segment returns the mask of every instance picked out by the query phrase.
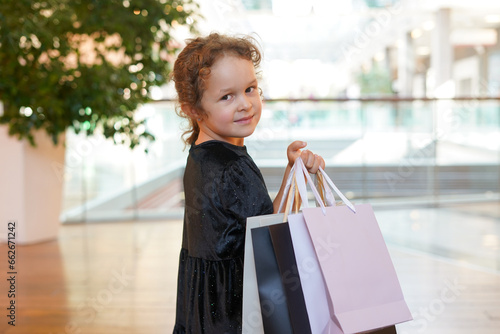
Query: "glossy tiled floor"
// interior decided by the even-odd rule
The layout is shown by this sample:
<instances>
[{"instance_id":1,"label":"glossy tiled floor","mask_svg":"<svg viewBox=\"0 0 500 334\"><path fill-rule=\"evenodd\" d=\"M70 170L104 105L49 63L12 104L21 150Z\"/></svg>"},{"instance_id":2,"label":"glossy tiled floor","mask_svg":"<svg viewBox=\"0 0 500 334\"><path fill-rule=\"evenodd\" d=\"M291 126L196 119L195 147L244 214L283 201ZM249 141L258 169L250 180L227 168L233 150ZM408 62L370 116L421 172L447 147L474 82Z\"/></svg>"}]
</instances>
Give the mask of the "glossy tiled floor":
<instances>
[{"instance_id":1,"label":"glossy tiled floor","mask_svg":"<svg viewBox=\"0 0 500 334\"><path fill-rule=\"evenodd\" d=\"M135 222L69 225L63 226L58 240L37 245L18 247L17 327L8 326L5 315L0 313L0 333L52 334L61 333L144 334L171 333L174 320L176 273L182 226L180 221L156 222ZM404 294L415 320L398 326L399 334L425 333L438 334L500 333L500 273L499 268L500 202L471 204L433 209L376 210L376 214L398 273ZM0 261L0 309L5 310L7 289L5 278L7 261ZM8 255L6 245L0 245L0 254Z\"/></svg>"},{"instance_id":2,"label":"glossy tiled floor","mask_svg":"<svg viewBox=\"0 0 500 334\"><path fill-rule=\"evenodd\" d=\"M391 252L396 269L406 298L414 317L414 321L399 325L398 330L399 334L410 333L460 334L471 333L500 333L500 202L488 202L442 207L438 209L430 208L391 210L377 210L376 215Z\"/></svg>"},{"instance_id":3,"label":"glossy tiled floor","mask_svg":"<svg viewBox=\"0 0 500 334\"><path fill-rule=\"evenodd\" d=\"M424 208L389 210L376 210L376 215L387 242L391 245L424 252L464 265L481 268L485 270L500 273L500 202L482 202L466 204L443 206L439 208Z\"/></svg>"}]
</instances>

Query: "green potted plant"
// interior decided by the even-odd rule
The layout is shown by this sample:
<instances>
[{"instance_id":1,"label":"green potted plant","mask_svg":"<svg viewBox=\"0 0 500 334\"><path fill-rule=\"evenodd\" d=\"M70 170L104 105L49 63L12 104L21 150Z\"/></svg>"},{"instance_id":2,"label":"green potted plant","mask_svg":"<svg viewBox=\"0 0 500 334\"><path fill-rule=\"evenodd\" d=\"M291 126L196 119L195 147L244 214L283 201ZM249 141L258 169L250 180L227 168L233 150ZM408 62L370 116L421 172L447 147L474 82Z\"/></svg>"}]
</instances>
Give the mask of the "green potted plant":
<instances>
[{"instance_id":1,"label":"green potted plant","mask_svg":"<svg viewBox=\"0 0 500 334\"><path fill-rule=\"evenodd\" d=\"M46 221L58 220L61 200L62 185L50 167L55 161L64 159L64 134L69 127L77 133L83 132L89 135L99 132L119 143L123 143L133 148L142 141L155 139L145 130L144 121L133 116L137 107L150 99L150 88L164 84L168 79L171 61L180 44L172 37L177 29L189 29L193 32L198 8L192 1L154 0L110 0L102 1L80 0L37 1L25 0L9 1L0 0L0 100L4 107L0 109L0 181L2 188L0 195L0 221L18 220L19 234L26 243L53 238L54 233L38 227ZM50 211L53 216L41 217L44 211ZM42 195L31 195L35 189L42 191ZM42 166L42 160L47 160L49 167ZM34 188L26 188L29 182L34 183ZM35 154L34 158L25 157L26 154Z\"/></svg>"}]
</instances>

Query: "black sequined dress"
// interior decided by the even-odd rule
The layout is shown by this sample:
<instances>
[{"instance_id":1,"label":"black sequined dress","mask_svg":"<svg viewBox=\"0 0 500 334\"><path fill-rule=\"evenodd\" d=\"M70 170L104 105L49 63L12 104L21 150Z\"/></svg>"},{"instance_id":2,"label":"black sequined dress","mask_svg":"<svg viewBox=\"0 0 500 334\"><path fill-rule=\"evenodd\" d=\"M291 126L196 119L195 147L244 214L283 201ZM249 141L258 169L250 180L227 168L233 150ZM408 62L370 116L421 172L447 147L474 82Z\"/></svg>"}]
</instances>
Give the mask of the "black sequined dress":
<instances>
[{"instance_id":1,"label":"black sequined dress","mask_svg":"<svg viewBox=\"0 0 500 334\"><path fill-rule=\"evenodd\" d=\"M245 146L241 147L218 141L209 141L198 145L193 145L190 149L184 176L185 210L182 247L180 255L177 296L176 322L173 333L210 334L241 333L243 264L246 217L273 213L273 206L260 171L248 154Z\"/></svg>"}]
</instances>

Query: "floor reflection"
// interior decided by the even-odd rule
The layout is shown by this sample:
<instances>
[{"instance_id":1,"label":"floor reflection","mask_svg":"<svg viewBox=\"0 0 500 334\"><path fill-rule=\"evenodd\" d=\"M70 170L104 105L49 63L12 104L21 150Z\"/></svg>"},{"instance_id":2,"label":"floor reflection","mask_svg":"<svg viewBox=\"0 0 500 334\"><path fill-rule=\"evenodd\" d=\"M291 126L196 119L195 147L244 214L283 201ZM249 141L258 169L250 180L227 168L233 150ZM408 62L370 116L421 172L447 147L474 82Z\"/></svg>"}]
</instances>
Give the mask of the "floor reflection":
<instances>
[{"instance_id":1,"label":"floor reflection","mask_svg":"<svg viewBox=\"0 0 500 334\"><path fill-rule=\"evenodd\" d=\"M68 293L61 248L58 241L54 241L31 245L21 246L16 244L16 269L17 273L16 300L16 327L8 326L2 313L0 325L0 333L45 333L50 333L45 329L50 328L53 333L67 333L66 327L70 322L67 297ZM1 279L1 288L2 300L2 311L4 307L3 299L6 291L5 280ZM0 243L0 254L7 254L7 245ZM3 269L5 263L5 269L7 261L2 261L2 275L8 271Z\"/></svg>"},{"instance_id":2,"label":"floor reflection","mask_svg":"<svg viewBox=\"0 0 500 334\"><path fill-rule=\"evenodd\" d=\"M469 203L457 205L451 205L438 208L424 208L388 210L376 210L376 215L385 238L388 244L404 247L408 249L426 252L450 260L500 273L500 202L486 202L484 203Z\"/></svg>"}]
</instances>

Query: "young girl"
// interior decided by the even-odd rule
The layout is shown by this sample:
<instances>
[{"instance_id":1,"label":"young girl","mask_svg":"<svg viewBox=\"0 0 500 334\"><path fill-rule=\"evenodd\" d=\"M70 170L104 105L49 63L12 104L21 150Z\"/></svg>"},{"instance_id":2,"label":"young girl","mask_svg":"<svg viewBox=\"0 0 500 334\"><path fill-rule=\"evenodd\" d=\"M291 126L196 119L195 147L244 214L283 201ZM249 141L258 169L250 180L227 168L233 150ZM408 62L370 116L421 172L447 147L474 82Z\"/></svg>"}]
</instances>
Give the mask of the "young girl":
<instances>
[{"instance_id":1,"label":"young girl","mask_svg":"<svg viewBox=\"0 0 500 334\"><path fill-rule=\"evenodd\" d=\"M259 50L249 38L236 38L212 33L208 37L192 39L179 55L174 66L173 75L180 105L179 114L189 120L190 128L186 142L191 146L184 175L185 209L182 246L179 265L175 333L211 334L242 333L242 297L244 236L247 217L275 213L283 195L284 183L296 158L301 157L311 173L316 173L320 165L324 168L324 159L308 151L301 151L307 144L299 141L291 143L287 150L288 163L282 185L274 202L270 198L261 173L247 152L243 139L253 133L261 116L262 104L255 71L262 59Z\"/></svg>"}]
</instances>

